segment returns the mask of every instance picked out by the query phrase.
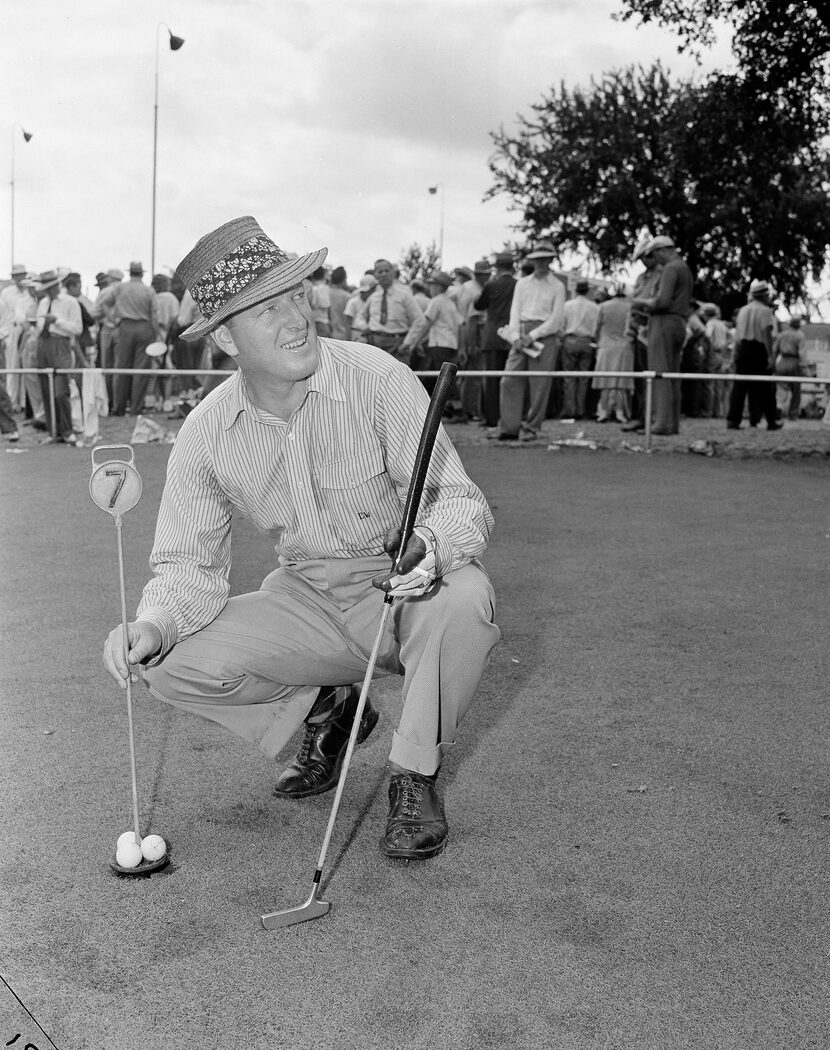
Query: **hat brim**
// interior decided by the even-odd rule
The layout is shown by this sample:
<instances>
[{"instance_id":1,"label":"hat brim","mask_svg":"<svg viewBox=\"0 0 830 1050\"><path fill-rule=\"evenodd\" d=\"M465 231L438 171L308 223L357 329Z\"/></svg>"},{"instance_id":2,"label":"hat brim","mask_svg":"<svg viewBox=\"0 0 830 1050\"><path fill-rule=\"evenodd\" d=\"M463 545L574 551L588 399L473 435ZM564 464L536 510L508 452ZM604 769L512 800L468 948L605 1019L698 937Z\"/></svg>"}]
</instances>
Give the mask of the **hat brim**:
<instances>
[{"instance_id":1,"label":"hat brim","mask_svg":"<svg viewBox=\"0 0 830 1050\"><path fill-rule=\"evenodd\" d=\"M251 307L273 296L281 294L299 283L322 265L328 253L328 248L323 248L274 268L230 298L226 303L209 318L201 318L180 334L179 338L186 340L195 340L211 332L233 315Z\"/></svg>"},{"instance_id":2,"label":"hat brim","mask_svg":"<svg viewBox=\"0 0 830 1050\"><path fill-rule=\"evenodd\" d=\"M548 259L552 260L556 258L555 253L544 252L540 252L536 251L526 256L526 260L532 261L538 259Z\"/></svg>"},{"instance_id":3,"label":"hat brim","mask_svg":"<svg viewBox=\"0 0 830 1050\"><path fill-rule=\"evenodd\" d=\"M56 277L56 278L45 283L41 282L40 281L36 282L36 287L40 290L46 290L57 285L62 284L62 280L60 277Z\"/></svg>"}]
</instances>

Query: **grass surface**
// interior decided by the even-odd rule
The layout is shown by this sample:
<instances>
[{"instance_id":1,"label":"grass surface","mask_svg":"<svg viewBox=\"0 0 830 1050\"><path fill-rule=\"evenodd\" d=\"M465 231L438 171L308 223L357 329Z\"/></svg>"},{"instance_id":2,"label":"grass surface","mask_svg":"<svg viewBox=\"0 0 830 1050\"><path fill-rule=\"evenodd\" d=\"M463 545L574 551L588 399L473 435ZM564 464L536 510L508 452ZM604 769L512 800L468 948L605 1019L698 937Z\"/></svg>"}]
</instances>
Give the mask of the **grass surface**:
<instances>
[{"instance_id":1,"label":"grass surface","mask_svg":"<svg viewBox=\"0 0 830 1050\"><path fill-rule=\"evenodd\" d=\"M398 683L386 679L374 691L383 719L369 742L356 752L324 878L323 895L334 904L327 918L272 934L260 928L261 912L301 904L308 892L332 797L293 803L271 798L272 764L219 727L172 713L146 696L136 710L142 823L173 843L172 868L147 880L118 880L106 866L116 838L131 822L124 698L105 680L99 657L103 636L119 617L114 527L88 499L89 453L42 445L0 460L3 580L0 730L8 759L2 770L2 976L60 1050L242 1044L251 1047L413 1048L825 1048L830 1042L828 1017L827 764L827 479L825 462L804 458L788 462L482 447L469 438L462 456L495 508L498 525L486 563L496 587L503 638L443 774L452 839L446 852L431 862L401 867L376 850L386 812L384 764L399 707ZM124 520L129 606L134 606L143 581L168 448L135 447L145 498ZM242 521L235 528L234 591L257 587L274 554ZM21 1007L0 984L0 1033L22 1031Z\"/></svg>"}]
</instances>

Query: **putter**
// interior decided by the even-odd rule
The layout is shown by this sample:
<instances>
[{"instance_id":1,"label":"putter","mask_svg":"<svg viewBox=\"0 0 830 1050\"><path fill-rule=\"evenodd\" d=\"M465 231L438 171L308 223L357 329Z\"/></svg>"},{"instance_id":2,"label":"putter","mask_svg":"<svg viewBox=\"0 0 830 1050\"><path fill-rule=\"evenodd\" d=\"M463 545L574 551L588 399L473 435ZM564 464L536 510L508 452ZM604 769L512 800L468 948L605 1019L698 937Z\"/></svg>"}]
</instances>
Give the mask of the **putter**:
<instances>
[{"instance_id":1,"label":"putter","mask_svg":"<svg viewBox=\"0 0 830 1050\"><path fill-rule=\"evenodd\" d=\"M280 929L321 917L329 912L332 903L319 898L321 877L368 694L393 597L387 593L384 597L382 614L364 678L331 811L308 898L301 906L261 915L261 921L266 930ZM434 444L444 408L452 387L457 368L455 364L447 362L442 365L430 402L424 424L402 517L400 544L397 557L401 558L414 528Z\"/></svg>"},{"instance_id":2,"label":"putter","mask_svg":"<svg viewBox=\"0 0 830 1050\"><path fill-rule=\"evenodd\" d=\"M135 459L132 447L128 445L96 446L92 451L92 472L89 484L89 492L94 503L112 516L116 527L123 648L125 661L129 650L126 603L126 592L122 535L123 515L136 506L142 496L142 481L134 464ZM131 679L129 674L126 681L127 714L134 832L137 844L141 844L136 768ZM133 869L118 864L114 856L110 861L111 868L118 874L135 876L146 875L163 867L170 861L166 852L163 857L153 861L144 861ZM128 459L116 458L98 461L96 457L103 452L127 454Z\"/></svg>"}]
</instances>

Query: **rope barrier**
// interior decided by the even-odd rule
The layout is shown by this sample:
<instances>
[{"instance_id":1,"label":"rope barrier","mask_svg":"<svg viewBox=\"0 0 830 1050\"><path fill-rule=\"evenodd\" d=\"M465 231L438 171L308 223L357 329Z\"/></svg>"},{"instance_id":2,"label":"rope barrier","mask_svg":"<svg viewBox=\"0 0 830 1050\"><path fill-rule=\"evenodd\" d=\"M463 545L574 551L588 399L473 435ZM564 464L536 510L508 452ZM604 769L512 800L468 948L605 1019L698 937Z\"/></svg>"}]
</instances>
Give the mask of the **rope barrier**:
<instances>
[{"instance_id":1,"label":"rope barrier","mask_svg":"<svg viewBox=\"0 0 830 1050\"><path fill-rule=\"evenodd\" d=\"M653 384L655 379L697 381L778 383L823 386L830 390L830 377L757 375L739 373L688 373L682 372L630 371L506 370L458 370L457 379L470 378L511 377L527 379L544 378L575 378L585 380L595 378L629 378L646 382L646 397L644 438L647 451L651 446ZM140 369L113 368L87 369L77 367L61 369L45 368L10 368L2 367L0 375L46 375L49 381L51 410L52 436L56 437L54 395L56 375L76 377L86 371L97 371L105 375L145 375L158 378L169 378L187 376L231 376L236 370L196 369L166 369L162 368ZM414 374L420 377L434 377L440 375L439 370L416 370Z\"/></svg>"}]
</instances>

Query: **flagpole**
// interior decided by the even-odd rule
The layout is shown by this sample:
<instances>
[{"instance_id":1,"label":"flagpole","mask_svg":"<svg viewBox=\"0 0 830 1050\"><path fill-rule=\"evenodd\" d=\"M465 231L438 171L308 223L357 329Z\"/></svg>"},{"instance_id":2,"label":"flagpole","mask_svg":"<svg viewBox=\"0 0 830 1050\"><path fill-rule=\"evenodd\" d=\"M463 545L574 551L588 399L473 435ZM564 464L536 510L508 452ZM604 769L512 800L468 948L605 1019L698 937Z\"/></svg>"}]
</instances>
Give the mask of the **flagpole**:
<instances>
[{"instance_id":1,"label":"flagpole","mask_svg":"<svg viewBox=\"0 0 830 1050\"><path fill-rule=\"evenodd\" d=\"M439 185L441 193L440 204L440 216L439 239L439 265L443 265L443 252L444 230L444 184L440 183Z\"/></svg>"}]
</instances>

